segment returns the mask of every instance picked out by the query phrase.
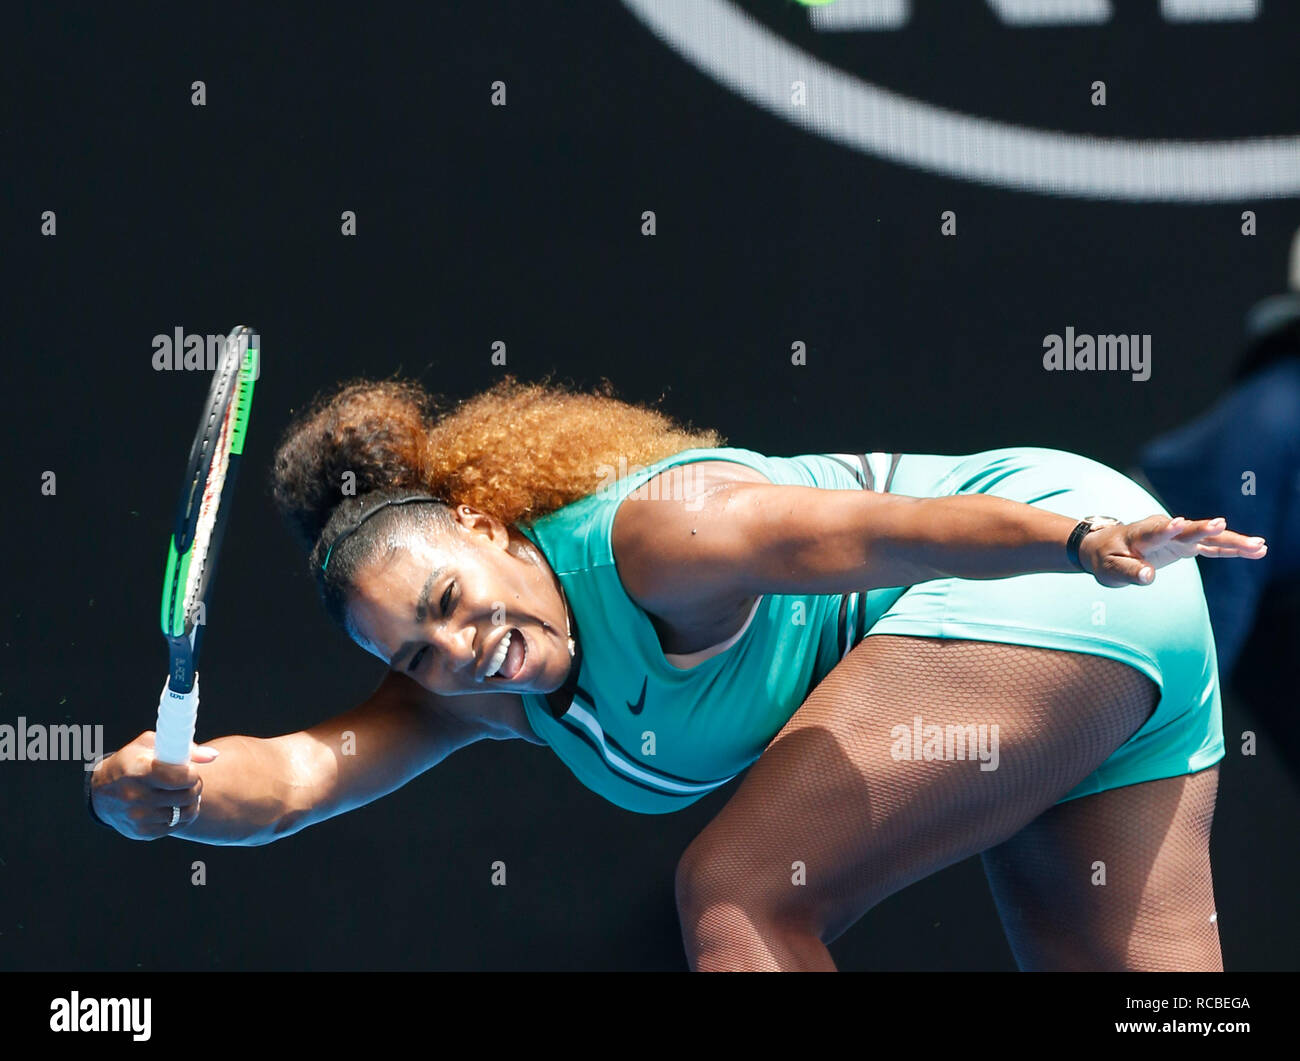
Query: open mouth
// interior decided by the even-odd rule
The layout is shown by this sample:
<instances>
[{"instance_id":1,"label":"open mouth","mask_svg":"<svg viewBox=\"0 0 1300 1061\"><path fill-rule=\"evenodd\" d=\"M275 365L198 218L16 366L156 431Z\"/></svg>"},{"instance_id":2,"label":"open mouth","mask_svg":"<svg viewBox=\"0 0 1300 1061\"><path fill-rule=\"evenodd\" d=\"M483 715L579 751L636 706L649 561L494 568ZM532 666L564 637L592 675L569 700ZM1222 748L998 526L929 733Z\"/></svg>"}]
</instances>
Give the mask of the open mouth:
<instances>
[{"instance_id":1,"label":"open mouth","mask_svg":"<svg viewBox=\"0 0 1300 1061\"><path fill-rule=\"evenodd\" d=\"M489 662L484 676L485 680L494 680L507 681L515 679L521 673L527 654L526 641L521 631L512 627L500 640Z\"/></svg>"}]
</instances>

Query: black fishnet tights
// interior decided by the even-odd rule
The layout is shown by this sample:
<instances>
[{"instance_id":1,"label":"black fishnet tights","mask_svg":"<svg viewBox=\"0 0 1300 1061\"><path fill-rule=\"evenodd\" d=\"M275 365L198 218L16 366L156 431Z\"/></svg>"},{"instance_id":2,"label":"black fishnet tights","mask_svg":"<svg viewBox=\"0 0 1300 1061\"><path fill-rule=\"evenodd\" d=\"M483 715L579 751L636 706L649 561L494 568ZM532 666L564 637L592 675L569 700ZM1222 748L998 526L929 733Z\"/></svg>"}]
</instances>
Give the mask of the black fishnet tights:
<instances>
[{"instance_id":1,"label":"black fishnet tights","mask_svg":"<svg viewBox=\"0 0 1300 1061\"><path fill-rule=\"evenodd\" d=\"M1053 807L1006 842L981 855L1011 948L1022 970L1082 970L1219 971L1222 965L1209 856L1209 837L1217 790L1218 766L1197 773L1107 791Z\"/></svg>"},{"instance_id":2,"label":"black fishnet tights","mask_svg":"<svg viewBox=\"0 0 1300 1061\"><path fill-rule=\"evenodd\" d=\"M1219 962L1207 849L1214 794L1213 772L1115 790L1052 807L1141 726L1155 706L1157 689L1141 672L1113 660L1083 654L977 641L869 635L812 693L752 768L732 799L684 853L678 872L678 903L687 955L696 969L833 969L826 944L887 895L962 858L988 850L989 877L1018 960L1027 968L1215 968ZM916 715L924 726L997 726L997 769L981 770L979 761L903 759L898 726L915 727ZM1092 884L1098 860L1106 864L1106 884Z\"/></svg>"}]
</instances>

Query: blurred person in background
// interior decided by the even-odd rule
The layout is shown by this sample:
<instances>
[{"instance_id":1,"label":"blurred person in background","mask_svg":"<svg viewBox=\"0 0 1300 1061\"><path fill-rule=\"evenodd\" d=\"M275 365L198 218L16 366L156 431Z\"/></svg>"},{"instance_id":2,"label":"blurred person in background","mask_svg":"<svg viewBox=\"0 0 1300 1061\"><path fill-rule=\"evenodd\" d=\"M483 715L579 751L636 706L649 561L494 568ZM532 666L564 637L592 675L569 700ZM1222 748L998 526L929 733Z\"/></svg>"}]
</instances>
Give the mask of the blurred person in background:
<instances>
[{"instance_id":1,"label":"blurred person in background","mask_svg":"<svg viewBox=\"0 0 1300 1061\"><path fill-rule=\"evenodd\" d=\"M1300 723L1296 718L1294 690L1300 674L1300 540L1300 233L1297 229L1290 249L1288 291L1261 299L1245 315L1245 343L1231 378L1231 388L1197 418L1148 442L1129 473L1174 511L1213 511L1269 540L1268 556L1252 564L1200 564L1222 679L1240 686L1282 746L1290 768L1300 777ZM1241 666L1243 657L1260 665Z\"/></svg>"}]
</instances>

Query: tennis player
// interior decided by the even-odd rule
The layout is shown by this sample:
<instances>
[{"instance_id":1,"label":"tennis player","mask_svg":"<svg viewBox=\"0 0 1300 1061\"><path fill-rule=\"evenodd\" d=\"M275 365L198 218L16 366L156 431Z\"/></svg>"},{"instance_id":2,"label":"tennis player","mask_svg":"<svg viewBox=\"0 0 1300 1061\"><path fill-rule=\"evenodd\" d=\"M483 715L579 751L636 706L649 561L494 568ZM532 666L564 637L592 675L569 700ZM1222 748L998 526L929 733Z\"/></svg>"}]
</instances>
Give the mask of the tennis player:
<instances>
[{"instance_id":1,"label":"tennis player","mask_svg":"<svg viewBox=\"0 0 1300 1061\"><path fill-rule=\"evenodd\" d=\"M548 746L586 787L631 812L670 813L748 771L721 811L683 853L675 880L685 951L693 969L833 969L827 944L888 894L978 852L1021 969L1213 970L1222 968L1208 848L1223 742L1214 644L1197 567L1185 557L1260 558L1267 546L1211 520L1173 519L1134 481L1086 457L1048 448L1007 448L965 455L864 453L764 456L610 395L506 380L438 418L420 387L398 382L349 384L305 411L289 429L275 458L274 495L303 544L327 610L354 641L389 667L377 690L363 705L304 731L268 739L228 736L196 748L189 767L156 763L147 731L98 767L91 811L129 837L179 836L212 844L263 844L382 797L475 740L519 738Z\"/></svg>"}]
</instances>

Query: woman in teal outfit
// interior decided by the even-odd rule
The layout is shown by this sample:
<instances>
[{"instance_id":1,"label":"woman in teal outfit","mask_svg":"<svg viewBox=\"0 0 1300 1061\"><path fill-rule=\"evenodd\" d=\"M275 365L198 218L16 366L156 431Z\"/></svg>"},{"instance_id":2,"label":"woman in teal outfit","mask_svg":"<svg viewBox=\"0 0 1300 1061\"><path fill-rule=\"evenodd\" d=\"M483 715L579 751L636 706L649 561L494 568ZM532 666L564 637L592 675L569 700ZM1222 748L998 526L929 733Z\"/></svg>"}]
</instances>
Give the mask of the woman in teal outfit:
<instances>
[{"instance_id":1,"label":"woman in teal outfit","mask_svg":"<svg viewBox=\"0 0 1300 1061\"><path fill-rule=\"evenodd\" d=\"M156 763L149 732L101 764L93 779L92 812L130 836L177 835L207 843L263 843L385 795L473 740L519 738L549 746L584 785L628 810L660 814L687 805L749 769L725 806L682 856L676 881L684 944L693 969L833 969L827 944L884 896L955 861L980 852L1014 953L1023 969L1221 969L1207 842L1223 746L1214 646L1197 571L1184 557L1259 558L1267 547L1212 520L1173 520L1139 485L1101 464L1061 450L1018 447L957 456L871 452L767 457L611 397L507 380L437 420L414 385L355 383L309 409L287 433L276 458L275 496L305 545L326 606L356 643L389 665L388 676L366 704L308 730L272 739L223 738L196 750L188 768ZM349 729L367 755L342 756L338 736Z\"/></svg>"}]
</instances>

